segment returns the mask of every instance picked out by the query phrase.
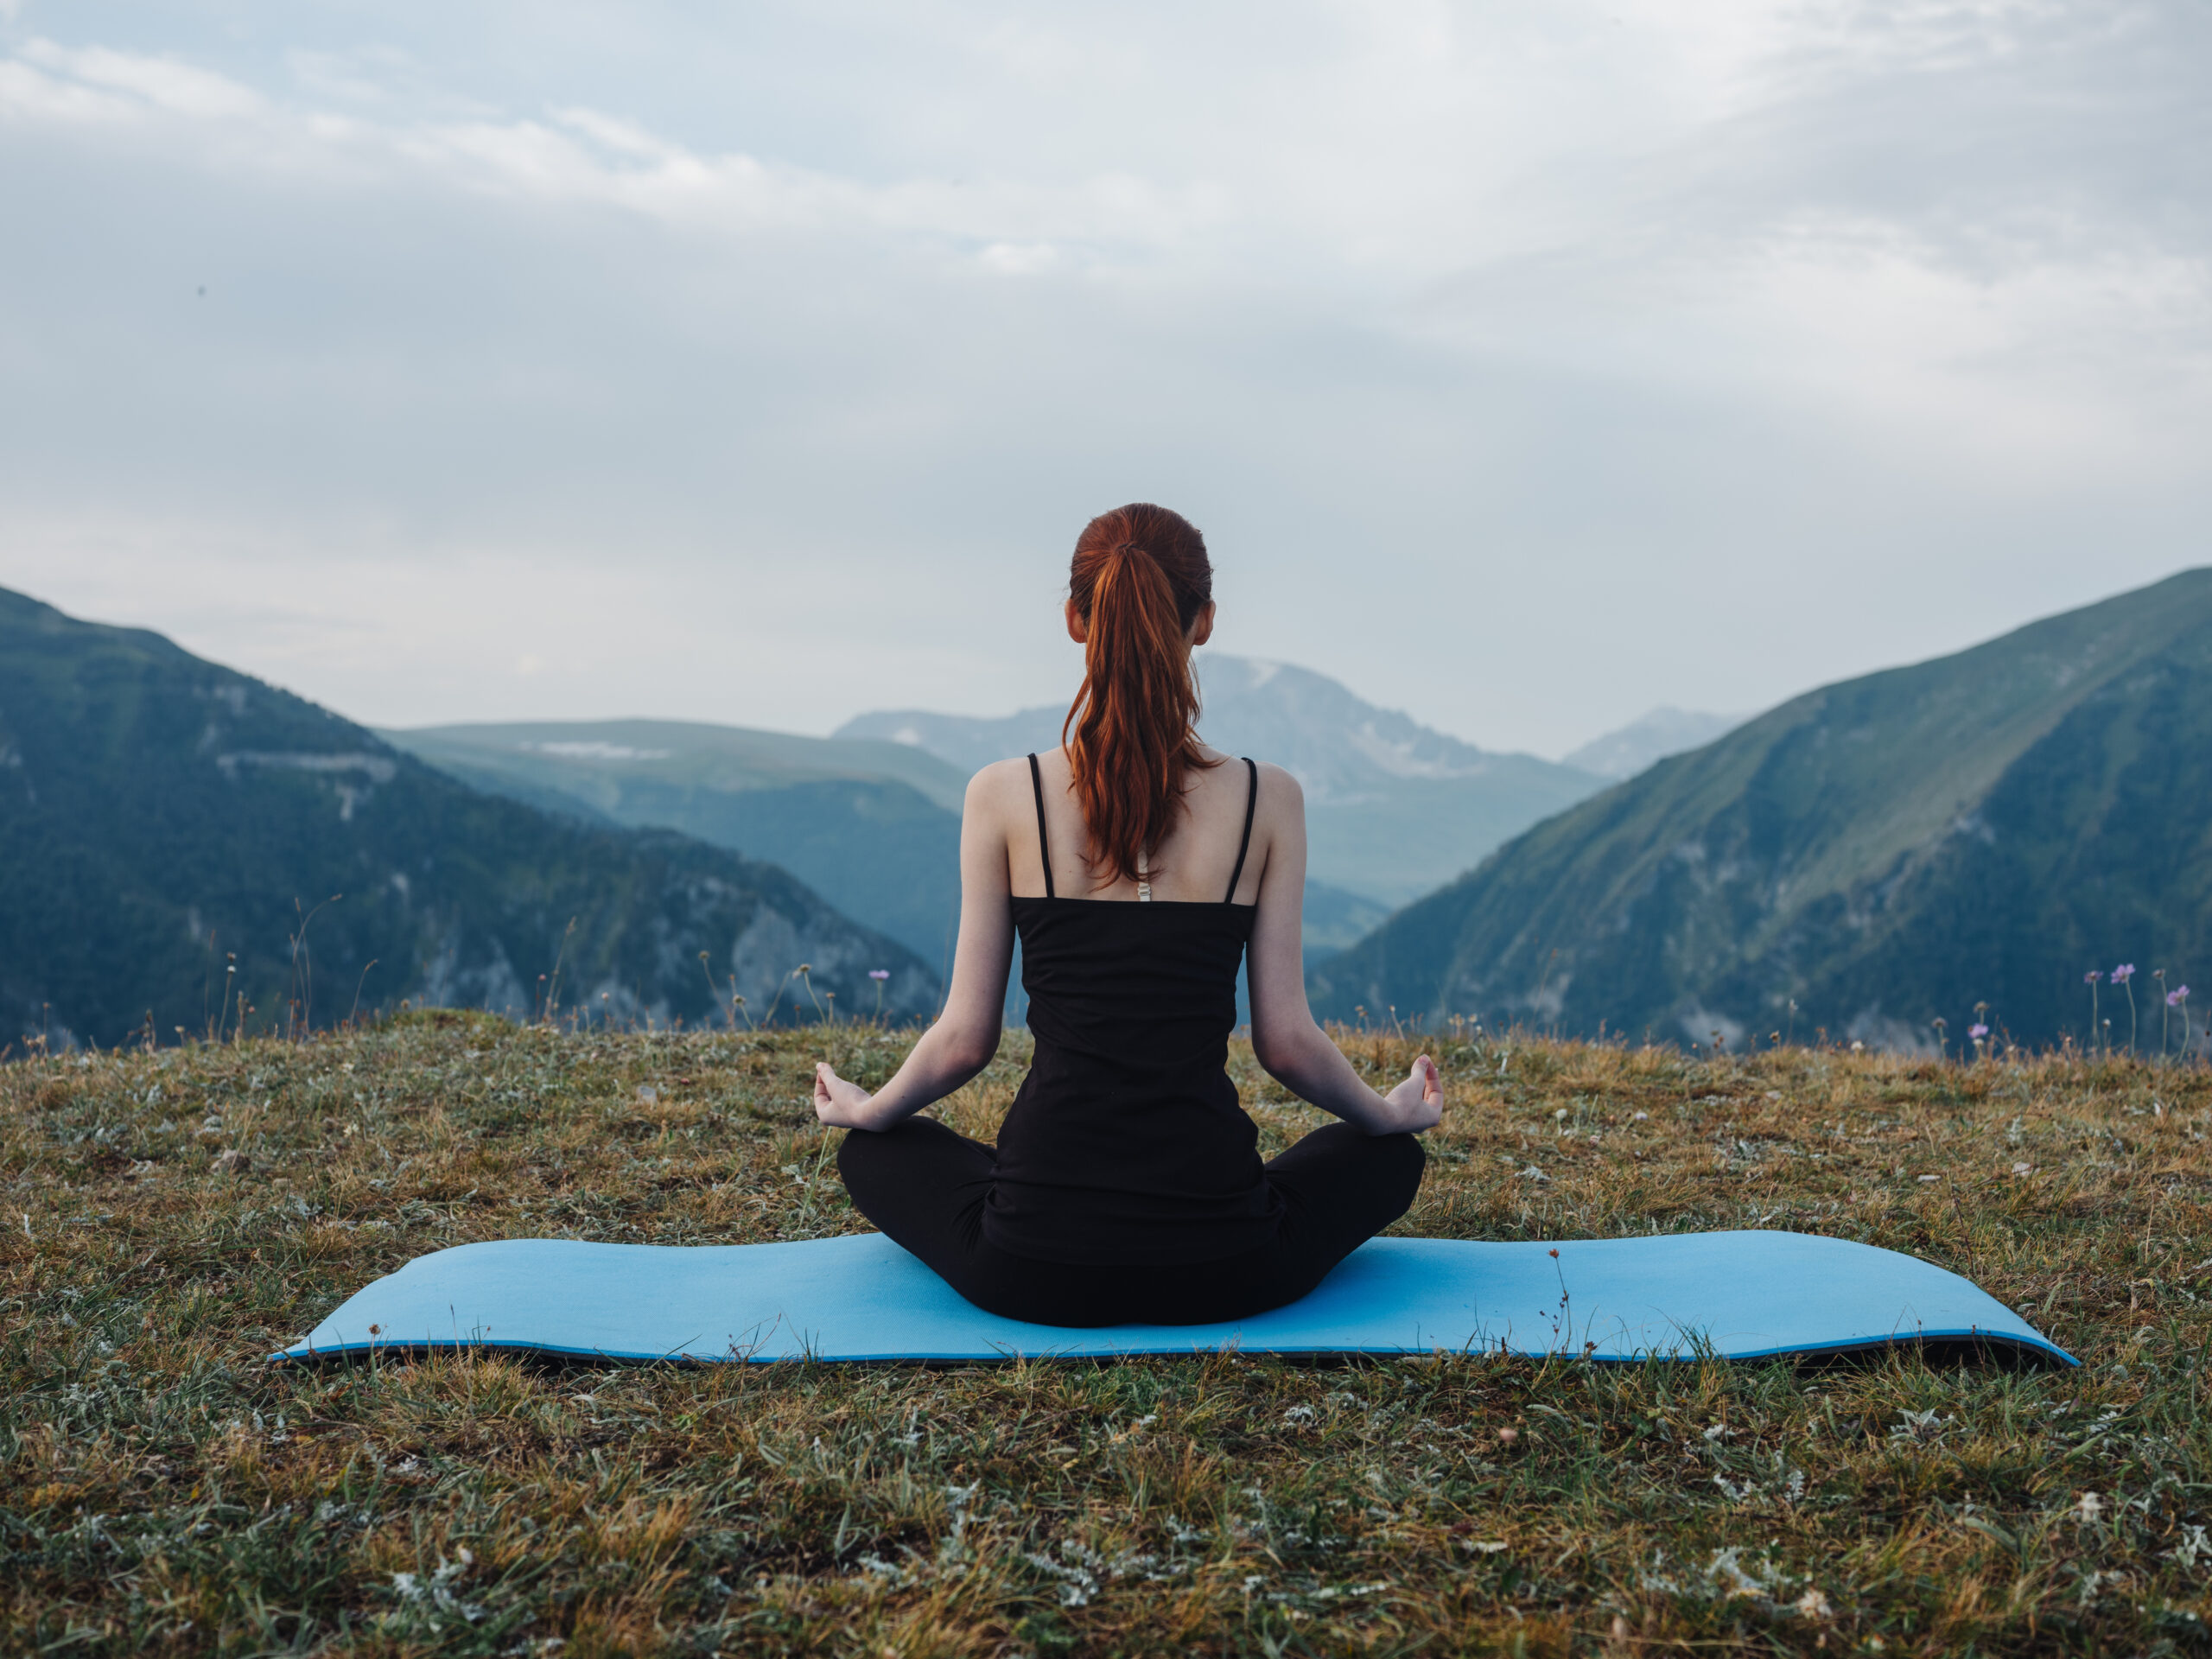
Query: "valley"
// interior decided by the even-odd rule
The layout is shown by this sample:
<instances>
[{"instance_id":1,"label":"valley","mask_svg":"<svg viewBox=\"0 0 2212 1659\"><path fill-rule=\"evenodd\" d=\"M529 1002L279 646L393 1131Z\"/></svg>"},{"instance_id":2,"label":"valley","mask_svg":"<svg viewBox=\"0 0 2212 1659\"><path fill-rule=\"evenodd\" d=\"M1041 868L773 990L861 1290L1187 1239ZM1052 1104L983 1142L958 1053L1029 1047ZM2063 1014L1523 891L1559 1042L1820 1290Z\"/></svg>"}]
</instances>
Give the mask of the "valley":
<instances>
[{"instance_id":1,"label":"valley","mask_svg":"<svg viewBox=\"0 0 2212 1659\"><path fill-rule=\"evenodd\" d=\"M1221 749L1274 759L1297 775L1308 801L1307 976L1316 1013L1334 1020L1446 1019L1728 1047L1818 1037L1908 1052L2118 1042L2202 1048L2203 1027L2181 993L2211 933L2212 572L2193 571L1946 658L1817 690L1747 721L1662 709L1575 752L1580 766L1484 750L1375 705L1310 670L1214 653L1201 657L1202 734ZM371 731L143 632L80 623L20 595L0 594L0 843L16 874L0 907L0 1005L18 1032L100 1042L226 1028L246 1006L268 1027L426 1001L541 1015L550 1004L615 1021L807 1017L875 1006L902 1018L934 1010L957 930L959 803L976 766L1057 742L1064 711L1047 705L993 719L899 709L857 716L826 737L672 720L522 721ZM820 1000L800 1008L791 971L804 962ZM1023 1018L1017 966L1007 1017ZM2103 981L2133 962L2141 980Z\"/></svg>"}]
</instances>

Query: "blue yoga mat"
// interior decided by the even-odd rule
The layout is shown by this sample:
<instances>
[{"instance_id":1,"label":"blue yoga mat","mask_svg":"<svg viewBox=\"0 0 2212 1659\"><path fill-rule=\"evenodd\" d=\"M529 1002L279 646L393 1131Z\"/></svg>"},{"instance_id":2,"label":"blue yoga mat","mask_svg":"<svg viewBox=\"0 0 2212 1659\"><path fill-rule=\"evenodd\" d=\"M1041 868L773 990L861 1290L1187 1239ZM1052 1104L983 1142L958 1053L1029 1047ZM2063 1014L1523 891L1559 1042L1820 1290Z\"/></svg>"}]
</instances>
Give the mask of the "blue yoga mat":
<instances>
[{"instance_id":1,"label":"blue yoga mat","mask_svg":"<svg viewBox=\"0 0 2212 1659\"><path fill-rule=\"evenodd\" d=\"M1845 1241L1777 1231L1732 1231L1542 1244L1383 1238L1363 1244L1301 1301L1245 1320L1204 1326L1052 1327L995 1317L967 1303L917 1259L879 1233L746 1246L658 1247L529 1238L454 1247L418 1258L351 1297L280 1359L326 1358L381 1350L475 1346L630 1360L944 1360L1176 1354L1228 1349L1277 1354L1565 1353L1618 1361L1713 1355L1736 1359L1851 1350L1902 1341L1972 1340L2069 1364L2076 1362L1969 1281L1909 1255Z\"/></svg>"}]
</instances>

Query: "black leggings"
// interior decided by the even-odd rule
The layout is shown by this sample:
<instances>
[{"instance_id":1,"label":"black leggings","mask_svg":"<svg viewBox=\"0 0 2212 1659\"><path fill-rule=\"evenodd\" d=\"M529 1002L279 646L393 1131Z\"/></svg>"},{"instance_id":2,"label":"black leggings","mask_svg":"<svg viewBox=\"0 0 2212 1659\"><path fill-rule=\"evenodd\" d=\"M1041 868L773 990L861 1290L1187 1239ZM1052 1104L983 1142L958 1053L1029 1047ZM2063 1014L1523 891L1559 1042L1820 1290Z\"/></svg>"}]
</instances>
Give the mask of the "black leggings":
<instances>
[{"instance_id":1,"label":"black leggings","mask_svg":"<svg viewBox=\"0 0 2212 1659\"><path fill-rule=\"evenodd\" d=\"M849 1131L839 1151L839 1169L855 1206L891 1238L925 1262L967 1300L991 1313L1033 1323L1088 1328L1129 1323L1191 1325L1234 1320L1291 1302L1310 1292L1346 1255L1409 1209L1421 1179L1426 1154L1411 1134L1371 1136L1341 1122L1312 1132L1266 1166L1268 1181L1284 1200L1275 1239L1260 1249L1217 1261L1170 1265L1060 1264L1014 1255L993 1246L982 1234L982 1212L995 1175L995 1151L926 1117L908 1117L886 1131Z\"/></svg>"}]
</instances>

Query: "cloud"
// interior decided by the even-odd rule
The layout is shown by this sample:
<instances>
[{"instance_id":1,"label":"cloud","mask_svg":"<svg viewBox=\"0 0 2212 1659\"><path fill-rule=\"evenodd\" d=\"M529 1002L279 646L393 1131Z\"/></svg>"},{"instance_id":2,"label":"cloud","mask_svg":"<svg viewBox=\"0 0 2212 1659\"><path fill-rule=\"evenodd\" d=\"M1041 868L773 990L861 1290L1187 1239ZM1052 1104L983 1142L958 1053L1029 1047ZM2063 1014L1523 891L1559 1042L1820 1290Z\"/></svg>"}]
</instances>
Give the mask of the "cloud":
<instances>
[{"instance_id":1,"label":"cloud","mask_svg":"<svg viewBox=\"0 0 2212 1659\"><path fill-rule=\"evenodd\" d=\"M143 578L166 538L238 590L291 594L288 622L193 613L200 638L368 716L425 719L506 708L512 663L538 658L533 699L818 726L868 703L929 702L982 710L1058 695L1065 653L1020 632L1052 608L1063 543L1096 505L1142 494L1186 504L1217 540L1237 651L1307 662L1479 741L1562 747L1653 702L1751 708L1823 676L1936 649L2186 560L2211 492L2196 461L2212 435L2212 115L2196 93L2212 25L2190 4L1570 4L1523 10L1291 0L1258 29L1244 8L765 7L677 17L549 3L520 23L396 1L372 20L249 3L234 33L129 8L0 48L0 172L23 254L0 266L0 582L187 607L194 581ZM1409 613L1451 629L1451 648L1401 646ZM833 664L807 684L794 626ZM368 603L379 569L406 603Z\"/></svg>"},{"instance_id":2,"label":"cloud","mask_svg":"<svg viewBox=\"0 0 2212 1659\"><path fill-rule=\"evenodd\" d=\"M1025 244L995 242L983 248L977 257L987 269L1013 276L1033 276L1052 270L1062 262L1061 250L1049 243Z\"/></svg>"},{"instance_id":3,"label":"cloud","mask_svg":"<svg viewBox=\"0 0 2212 1659\"><path fill-rule=\"evenodd\" d=\"M45 39L34 39L20 50L18 60L86 87L126 94L149 109L198 121L251 118L264 114L265 103L253 90L219 74L163 58L95 47L72 50Z\"/></svg>"},{"instance_id":4,"label":"cloud","mask_svg":"<svg viewBox=\"0 0 2212 1659\"><path fill-rule=\"evenodd\" d=\"M1005 178L968 181L922 174L875 180L760 159L741 151L701 152L634 121L582 105L554 105L537 116L411 117L393 112L409 100L379 94L378 73L413 79L404 54L356 53L341 69L329 54L288 54L306 102L274 101L230 79L156 56L103 48L68 49L41 39L0 65L0 118L53 126L93 121L131 128L172 166L180 154L234 185L253 170L353 192L486 195L534 204L550 212L612 209L688 235L721 239L763 235L891 238L926 258L973 263L994 274L1030 276L1071 266L1070 248L1084 249L1084 264L1154 264L1191 239L1218 209L1205 190L1177 190L1116 170L1047 187Z\"/></svg>"}]
</instances>

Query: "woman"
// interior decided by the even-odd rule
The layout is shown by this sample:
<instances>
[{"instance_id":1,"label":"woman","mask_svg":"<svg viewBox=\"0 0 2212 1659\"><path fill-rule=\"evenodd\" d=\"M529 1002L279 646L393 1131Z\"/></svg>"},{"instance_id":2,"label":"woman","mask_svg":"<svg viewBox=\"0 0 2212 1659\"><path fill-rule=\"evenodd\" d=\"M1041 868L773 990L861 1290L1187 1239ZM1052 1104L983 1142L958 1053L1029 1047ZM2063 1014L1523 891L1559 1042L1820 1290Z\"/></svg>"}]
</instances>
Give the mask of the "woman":
<instances>
[{"instance_id":1,"label":"woman","mask_svg":"<svg viewBox=\"0 0 2212 1659\"><path fill-rule=\"evenodd\" d=\"M1234 1320L1302 1297L1352 1249L1410 1207L1425 1162L1416 1135L1440 1121L1441 1086L1427 1054L1387 1096L1365 1084L1313 1021L1304 993L1300 931L1306 847L1300 785L1279 767L1230 760L1198 742L1190 653L1212 630L1211 569L1197 529L1166 509L1136 504L1095 518L1077 540L1065 613L1087 665L1060 749L986 766L968 785L962 836L963 907L952 984L944 1014L874 1096L818 1065L814 1102L823 1123L847 1128L839 1168L859 1210L976 1306L1018 1319L1069 1326ZM1019 933L1034 1046L1032 1066L991 1148L913 1114L969 1081L995 1055L1013 941ZM1265 1165L1224 1067L1238 963L1249 948L1253 1046L1260 1063L1288 1089L1338 1117Z\"/></svg>"}]
</instances>

